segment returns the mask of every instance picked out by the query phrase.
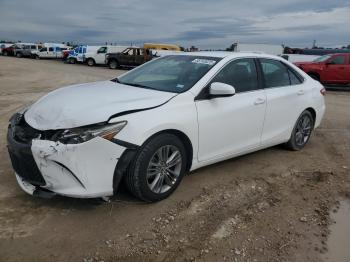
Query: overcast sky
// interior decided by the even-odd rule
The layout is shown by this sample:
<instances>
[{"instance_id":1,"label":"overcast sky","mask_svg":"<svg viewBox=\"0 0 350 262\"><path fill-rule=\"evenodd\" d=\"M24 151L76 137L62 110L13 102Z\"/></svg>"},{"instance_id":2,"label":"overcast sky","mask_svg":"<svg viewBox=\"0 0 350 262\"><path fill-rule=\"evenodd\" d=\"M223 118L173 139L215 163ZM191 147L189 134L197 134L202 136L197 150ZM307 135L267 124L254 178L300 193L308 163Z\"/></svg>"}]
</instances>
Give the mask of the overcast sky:
<instances>
[{"instance_id":1,"label":"overcast sky","mask_svg":"<svg viewBox=\"0 0 350 262\"><path fill-rule=\"evenodd\" d=\"M139 45L145 42L160 42L175 43L186 47L194 45L204 48L226 48L233 42L283 44L291 46L311 46L314 38L319 45L333 46L337 45L350 44L350 0L344 0L266 0L262 1L256 0L233 1L227 0L109 0L98 1L93 0L0 0L0 39L26 42L39 41L47 42L52 41L75 41L81 43L96 43L115 42L121 44L128 44L132 42Z\"/></svg>"}]
</instances>

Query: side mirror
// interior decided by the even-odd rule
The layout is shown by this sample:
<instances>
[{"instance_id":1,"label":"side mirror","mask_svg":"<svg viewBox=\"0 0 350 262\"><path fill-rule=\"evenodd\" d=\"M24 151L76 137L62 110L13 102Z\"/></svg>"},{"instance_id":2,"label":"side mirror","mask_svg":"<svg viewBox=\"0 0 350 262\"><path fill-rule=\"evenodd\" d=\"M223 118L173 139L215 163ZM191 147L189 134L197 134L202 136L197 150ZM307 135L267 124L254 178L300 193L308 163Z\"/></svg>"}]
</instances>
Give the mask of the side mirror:
<instances>
[{"instance_id":1,"label":"side mirror","mask_svg":"<svg viewBox=\"0 0 350 262\"><path fill-rule=\"evenodd\" d=\"M235 93L235 88L232 86L224 83L218 82L214 82L210 85L209 92L210 96L213 97L226 97L233 96Z\"/></svg>"}]
</instances>

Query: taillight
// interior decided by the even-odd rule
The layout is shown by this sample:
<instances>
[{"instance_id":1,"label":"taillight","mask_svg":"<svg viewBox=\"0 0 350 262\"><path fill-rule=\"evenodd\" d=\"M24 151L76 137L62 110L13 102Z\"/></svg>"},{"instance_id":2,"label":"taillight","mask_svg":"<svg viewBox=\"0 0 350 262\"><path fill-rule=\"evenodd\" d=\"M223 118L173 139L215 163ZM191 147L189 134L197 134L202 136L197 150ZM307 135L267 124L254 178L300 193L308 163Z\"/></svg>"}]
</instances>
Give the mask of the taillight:
<instances>
[{"instance_id":1,"label":"taillight","mask_svg":"<svg viewBox=\"0 0 350 262\"><path fill-rule=\"evenodd\" d=\"M323 87L320 91L320 92L324 97L326 94L326 89L324 88Z\"/></svg>"}]
</instances>

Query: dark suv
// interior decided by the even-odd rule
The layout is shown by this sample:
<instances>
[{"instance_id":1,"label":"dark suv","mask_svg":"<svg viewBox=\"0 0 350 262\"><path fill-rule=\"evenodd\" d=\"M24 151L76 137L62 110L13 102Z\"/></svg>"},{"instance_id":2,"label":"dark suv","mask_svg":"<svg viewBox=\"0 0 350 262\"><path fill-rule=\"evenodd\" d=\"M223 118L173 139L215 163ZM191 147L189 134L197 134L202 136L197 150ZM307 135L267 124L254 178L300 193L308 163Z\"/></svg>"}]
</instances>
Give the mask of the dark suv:
<instances>
[{"instance_id":1,"label":"dark suv","mask_svg":"<svg viewBox=\"0 0 350 262\"><path fill-rule=\"evenodd\" d=\"M152 56L150 50L142 48L132 47L130 47L119 53L110 53L106 54L106 64L108 64L109 68L114 69L121 67L134 67L142 64L152 59Z\"/></svg>"},{"instance_id":2,"label":"dark suv","mask_svg":"<svg viewBox=\"0 0 350 262\"><path fill-rule=\"evenodd\" d=\"M37 45L33 44L35 45L28 45L16 46L16 48L14 50L14 54L15 56L20 58L23 57L32 57L32 51L37 51L41 49L41 45Z\"/></svg>"}]
</instances>

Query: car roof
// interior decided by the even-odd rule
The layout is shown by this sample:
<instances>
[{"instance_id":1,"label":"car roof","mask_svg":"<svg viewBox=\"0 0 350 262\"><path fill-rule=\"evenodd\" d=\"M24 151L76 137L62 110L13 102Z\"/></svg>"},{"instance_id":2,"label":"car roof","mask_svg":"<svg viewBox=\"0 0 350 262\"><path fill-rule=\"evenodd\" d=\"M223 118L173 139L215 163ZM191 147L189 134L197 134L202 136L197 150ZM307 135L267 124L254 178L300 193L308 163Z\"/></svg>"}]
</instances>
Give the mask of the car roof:
<instances>
[{"instance_id":1,"label":"car roof","mask_svg":"<svg viewBox=\"0 0 350 262\"><path fill-rule=\"evenodd\" d=\"M197 52L187 52L179 53L179 55L199 56L210 57L227 58L225 57L236 58L251 56L257 57L274 58L281 58L279 57L274 55L270 55L265 53L259 52L238 52L220 51L201 51Z\"/></svg>"}]
</instances>

